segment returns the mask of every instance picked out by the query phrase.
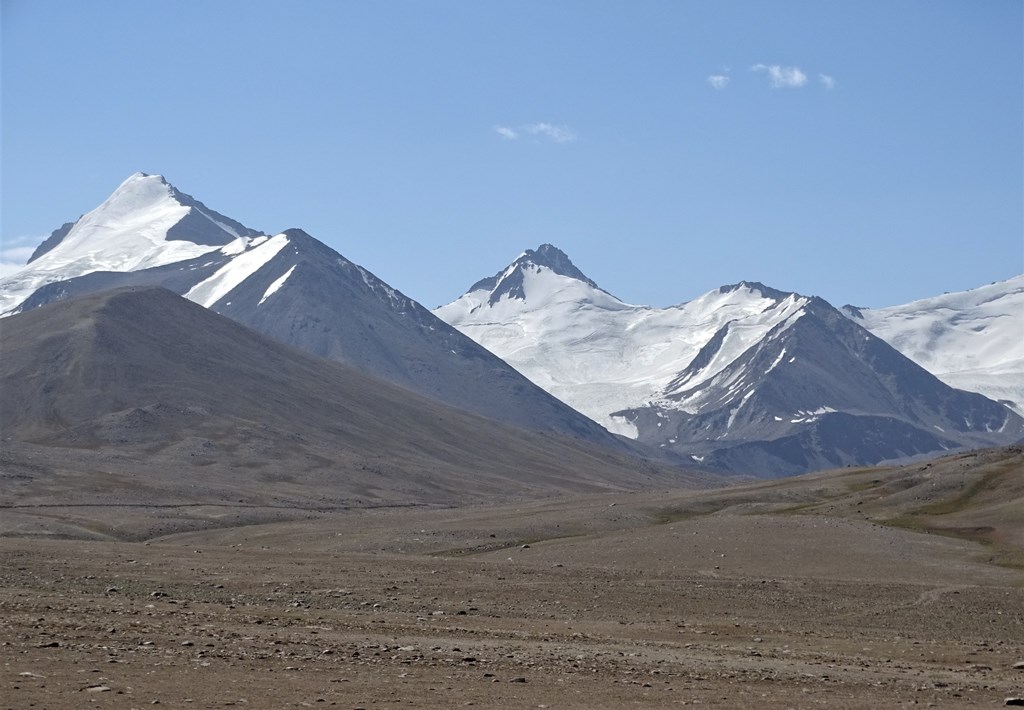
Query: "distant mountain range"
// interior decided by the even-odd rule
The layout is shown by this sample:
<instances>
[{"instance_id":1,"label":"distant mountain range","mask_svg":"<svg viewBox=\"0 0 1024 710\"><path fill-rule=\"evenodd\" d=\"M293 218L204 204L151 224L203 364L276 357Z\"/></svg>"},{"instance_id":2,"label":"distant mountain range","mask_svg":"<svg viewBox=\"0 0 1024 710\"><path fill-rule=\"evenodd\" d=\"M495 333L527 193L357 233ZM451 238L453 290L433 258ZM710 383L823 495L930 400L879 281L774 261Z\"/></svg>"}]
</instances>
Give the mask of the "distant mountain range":
<instances>
[{"instance_id":1,"label":"distant mountain range","mask_svg":"<svg viewBox=\"0 0 1024 710\"><path fill-rule=\"evenodd\" d=\"M986 446L1018 440L1024 433L1024 420L1011 410L981 395L952 388L856 323L873 315L846 316L823 300L745 282L723 287L679 306L661 309L627 304L600 288L555 247L548 245L526 252L495 275L477 282L460 299L435 310L436 314L506 360L548 391L612 430L685 457L703 466L781 476L826 467L873 463L958 448Z\"/></svg>"},{"instance_id":2,"label":"distant mountain range","mask_svg":"<svg viewBox=\"0 0 1024 710\"><path fill-rule=\"evenodd\" d=\"M525 431L574 440L619 455L652 453L694 467L771 476L940 453L945 450L1012 443L1024 437L1024 348L1021 337L1024 278L891 309L834 308L823 300L747 282L726 286L669 309L630 305L602 289L551 244L526 252L499 272L474 284L465 295L433 313L298 228L266 235L218 213L154 175L131 175L100 207L53 232L23 269L0 281L0 316L16 316L29 331L66 320L22 321L43 306L122 288L116 302L124 304L126 289L164 288L246 327L313 355L340 362L374 381L381 380L442 405ZM41 405L83 383L70 380L24 398L41 397ZM138 327L172 329L167 322L140 311ZM122 388L124 402L146 413L148 407ZM403 427L395 428L393 446L403 447ZM392 389L379 406L395 407ZM952 383L1003 400L953 388ZM112 401L107 415L123 416ZM117 362L124 372L133 371L131 362Z\"/></svg>"}]
</instances>

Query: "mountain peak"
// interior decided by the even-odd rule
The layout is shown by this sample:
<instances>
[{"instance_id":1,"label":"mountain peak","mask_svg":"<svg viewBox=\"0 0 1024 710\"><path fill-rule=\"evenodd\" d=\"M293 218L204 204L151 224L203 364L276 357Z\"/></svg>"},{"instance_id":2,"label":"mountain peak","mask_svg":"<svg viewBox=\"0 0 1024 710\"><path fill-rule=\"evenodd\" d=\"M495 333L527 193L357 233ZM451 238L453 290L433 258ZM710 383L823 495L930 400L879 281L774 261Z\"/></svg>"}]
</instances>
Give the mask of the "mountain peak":
<instances>
[{"instance_id":1,"label":"mountain peak","mask_svg":"<svg viewBox=\"0 0 1024 710\"><path fill-rule=\"evenodd\" d=\"M741 290L759 293L763 297L777 300L781 300L793 295L798 295L791 292L782 291L767 286L760 282L743 280L735 284L722 286L718 290L721 294L732 293Z\"/></svg>"},{"instance_id":2,"label":"mountain peak","mask_svg":"<svg viewBox=\"0 0 1024 710\"><path fill-rule=\"evenodd\" d=\"M566 253L548 242L539 246L536 250L528 249L504 269L493 276L481 280L472 285L466 294L481 291L490 291L489 301L492 306L504 297L525 300L525 272L529 271L540 274L545 271L581 282L591 288L603 293L607 293L575 266Z\"/></svg>"},{"instance_id":3,"label":"mountain peak","mask_svg":"<svg viewBox=\"0 0 1024 710\"><path fill-rule=\"evenodd\" d=\"M582 281L595 288L600 287L575 266L567 254L552 244L546 243L541 245L535 250L527 250L512 264L532 264L539 267L547 268L557 274Z\"/></svg>"},{"instance_id":4,"label":"mountain peak","mask_svg":"<svg viewBox=\"0 0 1024 710\"><path fill-rule=\"evenodd\" d=\"M163 176L136 172L123 181L103 203L74 222L57 229L36 249L26 267L4 279L0 294L0 314L10 313L35 291L49 283L66 280L99 271L118 272L142 270L197 257L227 245L241 237L255 237L260 233L206 207L203 203L176 189Z\"/></svg>"}]
</instances>

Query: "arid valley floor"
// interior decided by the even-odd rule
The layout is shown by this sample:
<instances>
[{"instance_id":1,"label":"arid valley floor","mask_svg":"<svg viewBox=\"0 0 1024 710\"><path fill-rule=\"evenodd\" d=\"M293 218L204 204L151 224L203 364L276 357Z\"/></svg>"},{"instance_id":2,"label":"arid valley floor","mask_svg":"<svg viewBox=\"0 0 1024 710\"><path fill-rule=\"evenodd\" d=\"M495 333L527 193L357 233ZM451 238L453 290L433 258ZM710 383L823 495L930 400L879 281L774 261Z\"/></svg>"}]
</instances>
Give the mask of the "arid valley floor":
<instances>
[{"instance_id":1,"label":"arid valley floor","mask_svg":"<svg viewBox=\"0 0 1024 710\"><path fill-rule=\"evenodd\" d=\"M850 470L709 491L591 495L491 506L331 511L272 511L278 521L266 522L262 511L219 508L6 507L0 514L0 708L38 708L542 707L557 708L680 707L778 708L997 707L1024 693L1024 451L1016 447L898 468ZM193 531L156 536L161 518L192 521Z\"/></svg>"}]
</instances>

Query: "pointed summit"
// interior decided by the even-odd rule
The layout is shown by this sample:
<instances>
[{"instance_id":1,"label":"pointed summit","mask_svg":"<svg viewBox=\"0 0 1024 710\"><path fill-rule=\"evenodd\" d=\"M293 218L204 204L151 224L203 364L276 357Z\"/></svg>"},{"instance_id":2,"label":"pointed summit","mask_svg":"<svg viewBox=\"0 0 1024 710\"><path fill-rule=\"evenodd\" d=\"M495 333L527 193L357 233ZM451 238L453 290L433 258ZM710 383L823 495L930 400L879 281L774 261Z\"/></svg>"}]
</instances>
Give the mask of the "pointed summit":
<instances>
[{"instance_id":1,"label":"pointed summit","mask_svg":"<svg viewBox=\"0 0 1024 710\"><path fill-rule=\"evenodd\" d=\"M582 293L578 297L589 301L595 294L598 300L610 299L618 301L579 270L565 253L551 244L543 244L535 250L528 249L504 269L493 276L478 281L466 292L466 296L487 292L487 303L493 306L503 299L527 300L529 291L535 291L539 297L545 297L556 291L563 291L567 288L578 289L582 286ZM560 283L566 279L571 279L573 283Z\"/></svg>"},{"instance_id":2,"label":"pointed summit","mask_svg":"<svg viewBox=\"0 0 1024 710\"><path fill-rule=\"evenodd\" d=\"M210 209L200 202L176 189L161 176L137 172L127 178L99 207L54 231L40 246L23 269L0 282L0 314L11 313L36 290L47 284L102 271L113 272L137 271L197 257L222 247L241 237L255 237L260 233Z\"/></svg>"},{"instance_id":3,"label":"pointed summit","mask_svg":"<svg viewBox=\"0 0 1024 710\"><path fill-rule=\"evenodd\" d=\"M539 267L545 267L557 274L581 281L595 288L599 288L597 284L580 271L563 251L551 244L543 244L536 250L528 250L518 259L516 263L529 263Z\"/></svg>"}]
</instances>

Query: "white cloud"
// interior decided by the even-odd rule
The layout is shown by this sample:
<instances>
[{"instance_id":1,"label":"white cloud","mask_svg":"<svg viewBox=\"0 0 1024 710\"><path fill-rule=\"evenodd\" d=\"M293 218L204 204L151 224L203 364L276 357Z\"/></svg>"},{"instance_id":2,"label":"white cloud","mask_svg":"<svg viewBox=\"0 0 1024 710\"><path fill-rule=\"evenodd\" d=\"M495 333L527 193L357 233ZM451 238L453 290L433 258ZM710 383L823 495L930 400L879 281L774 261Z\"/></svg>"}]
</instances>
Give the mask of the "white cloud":
<instances>
[{"instance_id":1,"label":"white cloud","mask_svg":"<svg viewBox=\"0 0 1024 710\"><path fill-rule=\"evenodd\" d=\"M836 84L834 77L821 73L818 74L820 83L824 86L825 89L830 90L834 88Z\"/></svg>"},{"instance_id":2,"label":"white cloud","mask_svg":"<svg viewBox=\"0 0 1024 710\"><path fill-rule=\"evenodd\" d=\"M506 140L514 140L518 138L518 133L513 129L509 127L500 125L495 125L493 128L494 132Z\"/></svg>"},{"instance_id":3,"label":"white cloud","mask_svg":"<svg viewBox=\"0 0 1024 710\"><path fill-rule=\"evenodd\" d=\"M720 74L718 75L711 75L707 77L707 80L710 85L717 90L724 90L728 85L730 81L730 77L728 75Z\"/></svg>"},{"instance_id":4,"label":"white cloud","mask_svg":"<svg viewBox=\"0 0 1024 710\"><path fill-rule=\"evenodd\" d=\"M33 245L28 247L6 247L0 251L0 279L12 274L24 266L29 260L29 258L36 249Z\"/></svg>"},{"instance_id":5,"label":"white cloud","mask_svg":"<svg viewBox=\"0 0 1024 710\"><path fill-rule=\"evenodd\" d=\"M751 71L760 73L765 71L768 76L771 88L799 88L804 86L807 82L807 76L802 70L797 67L786 67L778 65L772 65L756 64L751 67Z\"/></svg>"},{"instance_id":6,"label":"white cloud","mask_svg":"<svg viewBox=\"0 0 1024 710\"><path fill-rule=\"evenodd\" d=\"M545 122L536 123L513 127L500 125L495 125L492 130L505 140L516 140L522 136L527 135L539 139L557 143L568 143L577 139L576 133L569 127L565 125L558 125Z\"/></svg>"},{"instance_id":7,"label":"white cloud","mask_svg":"<svg viewBox=\"0 0 1024 710\"><path fill-rule=\"evenodd\" d=\"M558 125L542 122L524 126L523 130L529 134L547 139L557 143L563 143L575 141L577 137L574 131L566 125Z\"/></svg>"},{"instance_id":8,"label":"white cloud","mask_svg":"<svg viewBox=\"0 0 1024 710\"><path fill-rule=\"evenodd\" d=\"M32 254L45 237L18 237L4 242L6 242L0 250L0 278L3 278L23 268Z\"/></svg>"}]
</instances>

